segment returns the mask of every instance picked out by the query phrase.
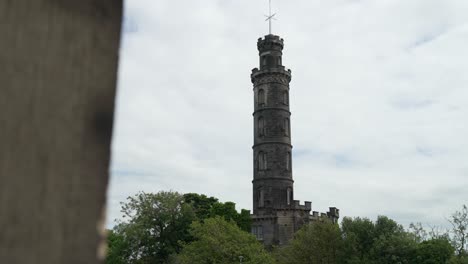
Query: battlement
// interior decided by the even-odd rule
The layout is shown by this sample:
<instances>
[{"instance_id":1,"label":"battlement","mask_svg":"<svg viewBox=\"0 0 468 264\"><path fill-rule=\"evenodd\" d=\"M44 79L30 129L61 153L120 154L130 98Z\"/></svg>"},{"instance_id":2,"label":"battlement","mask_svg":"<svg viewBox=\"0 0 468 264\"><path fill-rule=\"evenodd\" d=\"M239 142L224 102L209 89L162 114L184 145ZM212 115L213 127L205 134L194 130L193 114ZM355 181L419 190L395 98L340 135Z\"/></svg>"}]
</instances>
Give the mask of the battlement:
<instances>
[{"instance_id":1,"label":"battlement","mask_svg":"<svg viewBox=\"0 0 468 264\"><path fill-rule=\"evenodd\" d=\"M253 68L252 70L252 74L259 72L284 72L289 73L290 76L291 74L291 69L288 68L284 66L280 65L277 65L279 66L275 68L277 69L260 70L257 68ZM280 71L277 70L280 69Z\"/></svg>"},{"instance_id":2,"label":"battlement","mask_svg":"<svg viewBox=\"0 0 468 264\"><path fill-rule=\"evenodd\" d=\"M296 210L310 211L311 209L311 204L313 204L309 201L305 201L303 205L300 204L300 200L293 200L293 203L291 205L291 209Z\"/></svg>"},{"instance_id":3,"label":"battlement","mask_svg":"<svg viewBox=\"0 0 468 264\"><path fill-rule=\"evenodd\" d=\"M335 207L329 207L329 211L325 213L320 213L317 211L313 211L309 218L312 221L320 221L326 219L328 219L335 223L338 221L339 217L339 209Z\"/></svg>"},{"instance_id":4,"label":"battlement","mask_svg":"<svg viewBox=\"0 0 468 264\"><path fill-rule=\"evenodd\" d=\"M339 209L335 207L329 207L329 212L327 212L327 215L328 217L339 218Z\"/></svg>"},{"instance_id":5,"label":"battlement","mask_svg":"<svg viewBox=\"0 0 468 264\"><path fill-rule=\"evenodd\" d=\"M266 35L263 37L258 38L258 41L280 41L282 44L284 40L277 35L269 34L270 35Z\"/></svg>"},{"instance_id":6,"label":"battlement","mask_svg":"<svg viewBox=\"0 0 468 264\"><path fill-rule=\"evenodd\" d=\"M283 49L284 45L284 40L278 36L270 34L258 39L257 46L259 51L262 52L268 50L275 50L280 51Z\"/></svg>"}]
</instances>

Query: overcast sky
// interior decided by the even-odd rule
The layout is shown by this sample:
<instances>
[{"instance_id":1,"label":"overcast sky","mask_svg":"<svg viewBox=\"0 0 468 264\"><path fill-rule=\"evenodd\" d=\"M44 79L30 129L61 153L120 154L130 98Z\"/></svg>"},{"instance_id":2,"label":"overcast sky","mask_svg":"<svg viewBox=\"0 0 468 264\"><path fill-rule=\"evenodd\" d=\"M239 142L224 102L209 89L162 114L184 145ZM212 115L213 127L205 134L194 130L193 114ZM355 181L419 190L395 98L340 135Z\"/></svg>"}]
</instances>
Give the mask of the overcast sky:
<instances>
[{"instance_id":1,"label":"overcast sky","mask_svg":"<svg viewBox=\"0 0 468 264\"><path fill-rule=\"evenodd\" d=\"M311 201L313 210L326 211L330 205L341 209L341 216L362 216L374 219L378 215L386 215L406 225L411 222L439 225L445 224L447 216L468 201L468 0L272 0L272 9L278 20L273 22L273 33L284 38L283 64L292 70L290 98L295 199ZM108 227L121 215L119 202L139 191L156 192L163 190L201 193L237 203L238 208L252 209L252 200L253 89L250 79L251 68L258 67L257 39L268 33L268 24L263 20L268 11L268 0L206 0L202 1L148 0L127 0L122 35L117 103L113 142L110 188L108 194Z\"/></svg>"}]
</instances>

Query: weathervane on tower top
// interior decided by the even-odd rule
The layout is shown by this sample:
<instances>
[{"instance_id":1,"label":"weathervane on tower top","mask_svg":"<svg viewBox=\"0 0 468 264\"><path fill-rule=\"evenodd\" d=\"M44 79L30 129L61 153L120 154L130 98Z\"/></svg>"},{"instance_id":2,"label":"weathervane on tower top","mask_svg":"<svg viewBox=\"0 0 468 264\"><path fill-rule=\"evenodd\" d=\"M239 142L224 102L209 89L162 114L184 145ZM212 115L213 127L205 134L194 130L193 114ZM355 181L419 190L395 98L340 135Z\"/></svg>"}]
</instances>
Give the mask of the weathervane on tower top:
<instances>
[{"instance_id":1,"label":"weathervane on tower top","mask_svg":"<svg viewBox=\"0 0 468 264\"><path fill-rule=\"evenodd\" d=\"M271 14L271 0L269 0L269 15L265 15L265 17L267 17L265 21L269 21L269 34L271 35L272 22L273 18L275 20L277 19L274 17L276 14L277 13Z\"/></svg>"}]
</instances>

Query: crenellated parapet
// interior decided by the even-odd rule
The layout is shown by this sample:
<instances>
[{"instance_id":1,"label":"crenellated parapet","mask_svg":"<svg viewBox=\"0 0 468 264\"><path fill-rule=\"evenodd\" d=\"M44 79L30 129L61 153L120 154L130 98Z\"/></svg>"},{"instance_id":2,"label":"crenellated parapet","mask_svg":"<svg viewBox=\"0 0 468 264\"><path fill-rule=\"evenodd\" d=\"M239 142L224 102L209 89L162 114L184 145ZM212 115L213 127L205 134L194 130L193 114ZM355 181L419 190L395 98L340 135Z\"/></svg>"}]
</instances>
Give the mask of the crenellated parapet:
<instances>
[{"instance_id":1,"label":"crenellated parapet","mask_svg":"<svg viewBox=\"0 0 468 264\"><path fill-rule=\"evenodd\" d=\"M272 35L268 35L258 39L257 46L259 52L260 66L260 70L276 68L281 68L282 64L282 51L284 46L283 39L278 36Z\"/></svg>"},{"instance_id":2,"label":"crenellated parapet","mask_svg":"<svg viewBox=\"0 0 468 264\"><path fill-rule=\"evenodd\" d=\"M295 210L299 210L306 211L310 212L312 208L312 203L309 201L305 201L303 205L301 205L299 200L293 200L293 204L291 205L291 209Z\"/></svg>"},{"instance_id":3,"label":"crenellated parapet","mask_svg":"<svg viewBox=\"0 0 468 264\"><path fill-rule=\"evenodd\" d=\"M266 69L260 70L257 68L252 69L251 77L251 81L254 85L254 87L262 84L271 83L276 83L285 85L289 85L289 84L291 80L291 70L286 68L287 67L283 66L278 65L276 68Z\"/></svg>"},{"instance_id":4,"label":"crenellated parapet","mask_svg":"<svg viewBox=\"0 0 468 264\"><path fill-rule=\"evenodd\" d=\"M339 209L335 207L329 207L329 211L325 213L320 213L317 211L313 211L311 215L310 216L310 220L313 221L319 221L327 219L330 220L335 223L338 221L339 217Z\"/></svg>"},{"instance_id":5,"label":"crenellated parapet","mask_svg":"<svg viewBox=\"0 0 468 264\"><path fill-rule=\"evenodd\" d=\"M272 34L259 38L258 37L257 45L260 55L262 55L262 52L277 51L281 52L283 50L284 44L284 40L278 36L276 35L270 35Z\"/></svg>"}]
</instances>

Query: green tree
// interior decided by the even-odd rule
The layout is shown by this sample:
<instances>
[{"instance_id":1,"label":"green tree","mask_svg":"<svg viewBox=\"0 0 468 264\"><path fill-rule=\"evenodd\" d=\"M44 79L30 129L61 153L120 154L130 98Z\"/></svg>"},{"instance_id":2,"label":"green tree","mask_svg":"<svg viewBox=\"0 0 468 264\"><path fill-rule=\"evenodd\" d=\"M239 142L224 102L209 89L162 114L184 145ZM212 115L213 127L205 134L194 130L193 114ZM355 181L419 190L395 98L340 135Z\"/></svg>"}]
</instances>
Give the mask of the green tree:
<instances>
[{"instance_id":1,"label":"green tree","mask_svg":"<svg viewBox=\"0 0 468 264\"><path fill-rule=\"evenodd\" d=\"M404 228L393 220L385 216L379 216L375 224L374 241L371 251L371 255L372 263L387 264L402 263L400 264L411 263L415 256L417 243L414 239L413 235L405 231Z\"/></svg>"},{"instance_id":2,"label":"green tree","mask_svg":"<svg viewBox=\"0 0 468 264\"><path fill-rule=\"evenodd\" d=\"M454 254L454 249L450 242L447 238L436 238L428 240L422 242L417 245L416 253L416 257L412 263L417 264L434 264L447 263L451 258Z\"/></svg>"},{"instance_id":3,"label":"green tree","mask_svg":"<svg viewBox=\"0 0 468 264\"><path fill-rule=\"evenodd\" d=\"M259 264L269 264L274 263L274 259L266 252L261 244L257 242L256 238L252 235L243 231L232 221L226 221L223 217L217 216L213 218L206 219L202 222L194 222L191 227L190 232L195 240L184 246L182 251L176 258L176 263L183 264L203 263L222 264L239 263L241 257L242 263Z\"/></svg>"},{"instance_id":4,"label":"green tree","mask_svg":"<svg viewBox=\"0 0 468 264\"><path fill-rule=\"evenodd\" d=\"M122 255L113 259L123 260L124 263L168 263L170 255L178 253L181 249L180 241L190 241L191 237L188 231L190 225L196 218L194 213L192 207L184 202L183 196L176 192L164 192L162 191L155 194L141 192L132 197L128 197L126 202L122 204L122 210L123 216L126 220L114 227L113 233L108 239L110 248L118 248ZM110 257L115 257L115 253ZM127 247L124 251L123 247ZM109 260L109 263L114 263Z\"/></svg>"},{"instance_id":5,"label":"green tree","mask_svg":"<svg viewBox=\"0 0 468 264\"><path fill-rule=\"evenodd\" d=\"M417 244L412 237L407 233L398 233L385 236L382 235L376 238L372 249L370 259L373 261L370 263L381 264L390 264L399 263L403 264L407 263L410 264L414 258Z\"/></svg>"},{"instance_id":6,"label":"green tree","mask_svg":"<svg viewBox=\"0 0 468 264\"><path fill-rule=\"evenodd\" d=\"M121 234L112 230L107 230L107 238L108 246L106 259L106 263L119 264L126 264L128 259L130 255L128 242L126 241L124 236Z\"/></svg>"},{"instance_id":7,"label":"green tree","mask_svg":"<svg viewBox=\"0 0 468 264\"><path fill-rule=\"evenodd\" d=\"M275 254L278 263L290 264L299 264L303 263L312 264L326 263L329 264L338 263L338 251L341 245L341 237L340 230L338 225L327 220L309 223L303 226L295 235L288 245L283 248L277 248Z\"/></svg>"},{"instance_id":8,"label":"green tree","mask_svg":"<svg viewBox=\"0 0 468 264\"><path fill-rule=\"evenodd\" d=\"M235 203L231 202L227 202L223 203L218 202L213 205L211 212L211 217L218 216L224 217L224 219L228 221L231 220L235 222L243 231L250 232L251 227L251 223L250 212L249 210L242 209L240 214L235 208Z\"/></svg>"},{"instance_id":9,"label":"green tree","mask_svg":"<svg viewBox=\"0 0 468 264\"><path fill-rule=\"evenodd\" d=\"M428 233L424 228L420 222L415 224L411 223L410 226L410 230L409 234L413 236L414 240L417 244L414 258L412 263L419 264L425 264L448 263L450 259L454 256L455 249L451 244L449 235L447 232L443 232L442 229L436 226L429 226L430 230Z\"/></svg>"},{"instance_id":10,"label":"green tree","mask_svg":"<svg viewBox=\"0 0 468 264\"><path fill-rule=\"evenodd\" d=\"M422 240L426 233L420 224L412 225L412 229L416 230L417 233L406 232L402 226L385 216L379 216L375 222L365 218L343 218L341 228L342 232L343 242L340 252L340 263L353 264L362 264L367 263L371 264L392 263L413 263L417 254L417 249L418 243Z\"/></svg>"},{"instance_id":11,"label":"green tree","mask_svg":"<svg viewBox=\"0 0 468 264\"><path fill-rule=\"evenodd\" d=\"M217 198L213 197L207 197L207 196L203 194L191 193L187 193L183 195L184 199L185 202L191 205L198 219L204 219L208 218L212 216L212 209L213 205L219 202Z\"/></svg>"},{"instance_id":12,"label":"green tree","mask_svg":"<svg viewBox=\"0 0 468 264\"><path fill-rule=\"evenodd\" d=\"M468 264L468 256L461 256L457 255L459 256L454 256L446 263L451 264Z\"/></svg>"},{"instance_id":13,"label":"green tree","mask_svg":"<svg viewBox=\"0 0 468 264\"><path fill-rule=\"evenodd\" d=\"M214 216L220 216L229 221L234 221L242 230L250 231L250 214L248 210L242 210L238 213L233 202L220 203L217 198L191 193L182 195L176 192L161 192L155 194L142 192L127 198L126 202L121 203L124 222L120 221L108 235L108 248L107 263L169 263L172 255L179 253L183 245L194 240L189 231L190 226L193 221L201 221Z\"/></svg>"},{"instance_id":14,"label":"green tree","mask_svg":"<svg viewBox=\"0 0 468 264\"><path fill-rule=\"evenodd\" d=\"M409 228L409 232L413 235L414 239L417 243L419 243L426 240L428 236L428 233L424 228L420 222L416 222L418 223L410 223Z\"/></svg>"},{"instance_id":15,"label":"green tree","mask_svg":"<svg viewBox=\"0 0 468 264\"><path fill-rule=\"evenodd\" d=\"M231 202L224 202L226 203L219 202L217 198L211 197L207 197L206 195L193 193L184 194L184 198L185 202L191 204L199 220L205 220L203 219L219 216L223 217L227 221L232 220L243 230L250 233L251 226L250 210L242 209L240 213L235 209L235 203Z\"/></svg>"},{"instance_id":16,"label":"green tree","mask_svg":"<svg viewBox=\"0 0 468 264\"><path fill-rule=\"evenodd\" d=\"M341 224L341 228L342 232L343 242L340 253L341 263L370 263L370 252L373 246L374 240L375 230L375 226L373 222L366 218L360 218L358 217L353 219L348 217L344 217Z\"/></svg>"},{"instance_id":17,"label":"green tree","mask_svg":"<svg viewBox=\"0 0 468 264\"><path fill-rule=\"evenodd\" d=\"M457 211L451 215L449 221L452 225L452 242L456 250L459 257L467 256L468 230L468 207L464 204L461 211Z\"/></svg>"}]
</instances>

